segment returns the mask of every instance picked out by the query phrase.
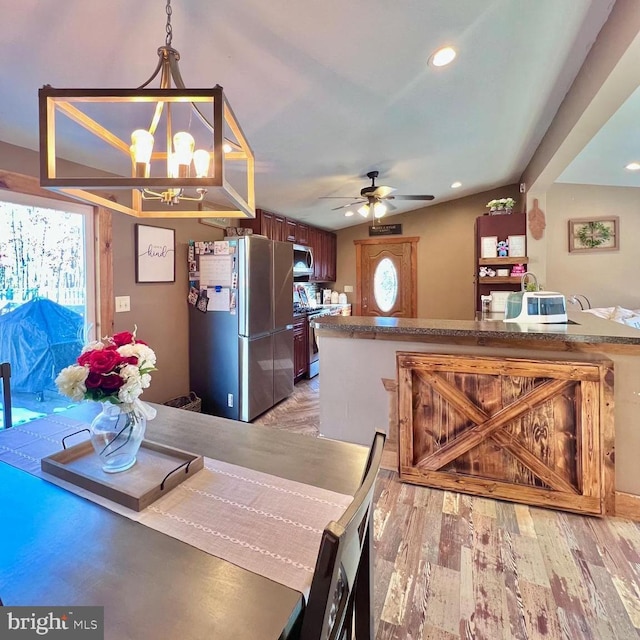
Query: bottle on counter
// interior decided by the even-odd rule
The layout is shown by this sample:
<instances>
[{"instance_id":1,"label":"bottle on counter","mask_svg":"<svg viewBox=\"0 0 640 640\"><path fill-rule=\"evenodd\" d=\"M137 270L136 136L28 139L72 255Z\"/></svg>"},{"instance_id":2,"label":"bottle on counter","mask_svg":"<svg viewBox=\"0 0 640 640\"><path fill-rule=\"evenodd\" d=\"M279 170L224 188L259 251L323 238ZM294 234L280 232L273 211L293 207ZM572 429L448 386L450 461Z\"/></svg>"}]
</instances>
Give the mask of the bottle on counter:
<instances>
[{"instance_id":1,"label":"bottle on counter","mask_svg":"<svg viewBox=\"0 0 640 640\"><path fill-rule=\"evenodd\" d=\"M482 320L487 319L491 316L490 315L492 296L490 295L481 295L481 316Z\"/></svg>"}]
</instances>

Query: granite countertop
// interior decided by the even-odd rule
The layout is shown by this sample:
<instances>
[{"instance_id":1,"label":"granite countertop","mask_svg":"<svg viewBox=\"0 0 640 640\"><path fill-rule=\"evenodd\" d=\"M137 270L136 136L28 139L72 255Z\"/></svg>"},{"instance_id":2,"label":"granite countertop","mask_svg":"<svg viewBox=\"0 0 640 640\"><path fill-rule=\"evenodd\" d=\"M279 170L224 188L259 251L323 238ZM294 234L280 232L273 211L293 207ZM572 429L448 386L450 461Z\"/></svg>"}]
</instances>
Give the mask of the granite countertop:
<instances>
[{"instance_id":1,"label":"granite countertop","mask_svg":"<svg viewBox=\"0 0 640 640\"><path fill-rule=\"evenodd\" d=\"M377 339L392 339L396 336L404 338L414 336L418 340L431 336L436 336L507 340L511 339L552 342L569 342L593 344L605 344L640 345L640 330L608 320L604 320L587 313L569 311L569 318L574 324L524 324L487 321L395 318L354 316L327 316L314 319L314 323L317 329L348 334L374 334Z\"/></svg>"}]
</instances>

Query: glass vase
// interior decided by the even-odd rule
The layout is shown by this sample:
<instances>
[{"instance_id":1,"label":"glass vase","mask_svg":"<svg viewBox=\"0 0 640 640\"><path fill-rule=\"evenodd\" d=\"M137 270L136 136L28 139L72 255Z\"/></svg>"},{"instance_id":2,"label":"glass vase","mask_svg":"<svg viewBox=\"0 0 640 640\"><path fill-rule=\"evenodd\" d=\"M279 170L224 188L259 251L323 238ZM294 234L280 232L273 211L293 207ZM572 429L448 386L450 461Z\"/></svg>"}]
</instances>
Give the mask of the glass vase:
<instances>
[{"instance_id":1,"label":"glass vase","mask_svg":"<svg viewBox=\"0 0 640 640\"><path fill-rule=\"evenodd\" d=\"M136 461L136 457L144 436L146 425L146 417L132 407L108 403L103 403L101 412L93 419L90 430L92 445L102 464L102 469L108 473L122 472L132 467Z\"/></svg>"}]
</instances>

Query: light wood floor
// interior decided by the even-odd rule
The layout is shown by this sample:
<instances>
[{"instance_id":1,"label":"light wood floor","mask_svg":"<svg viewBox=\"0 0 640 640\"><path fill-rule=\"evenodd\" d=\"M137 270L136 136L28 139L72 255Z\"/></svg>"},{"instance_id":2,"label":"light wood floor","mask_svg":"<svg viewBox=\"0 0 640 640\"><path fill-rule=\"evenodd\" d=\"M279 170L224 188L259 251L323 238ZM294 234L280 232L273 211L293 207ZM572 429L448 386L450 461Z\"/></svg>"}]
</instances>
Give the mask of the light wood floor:
<instances>
[{"instance_id":1,"label":"light wood floor","mask_svg":"<svg viewBox=\"0 0 640 640\"><path fill-rule=\"evenodd\" d=\"M640 637L640 524L617 518L599 519L502 502L400 483L396 472L382 469L376 489L375 534L375 599L376 639L483 640L515 639L574 640L628 640ZM297 384L293 395L254 422L317 437L319 424L318 378ZM385 467L392 467L395 454L392 450L387 457Z\"/></svg>"}]
</instances>

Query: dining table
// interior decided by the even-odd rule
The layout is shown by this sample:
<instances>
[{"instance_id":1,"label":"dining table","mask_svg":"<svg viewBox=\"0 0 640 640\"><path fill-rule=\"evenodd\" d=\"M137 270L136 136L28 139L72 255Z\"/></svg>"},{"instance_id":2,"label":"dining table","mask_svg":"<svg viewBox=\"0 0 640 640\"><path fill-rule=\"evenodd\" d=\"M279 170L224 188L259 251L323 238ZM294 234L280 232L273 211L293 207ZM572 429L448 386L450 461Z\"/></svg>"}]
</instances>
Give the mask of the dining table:
<instances>
[{"instance_id":1,"label":"dining table","mask_svg":"<svg viewBox=\"0 0 640 640\"><path fill-rule=\"evenodd\" d=\"M122 515L40 477L2 462L2 436L0 431L0 596L5 606L70 606L91 605L104 607L105 639L112 640L167 638L234 640L284 640L297 638L306 600L301 592ZM369 449L353 444L296 434L266 426L258 426L153 403L158 415L147 423L145 439L258 472L350 496L358 489ZM87 427L98 409L88 402L65 411L63 416ZM37 432L41 419L28 423L29 432Z\"/></svg>"}]
</instances>

